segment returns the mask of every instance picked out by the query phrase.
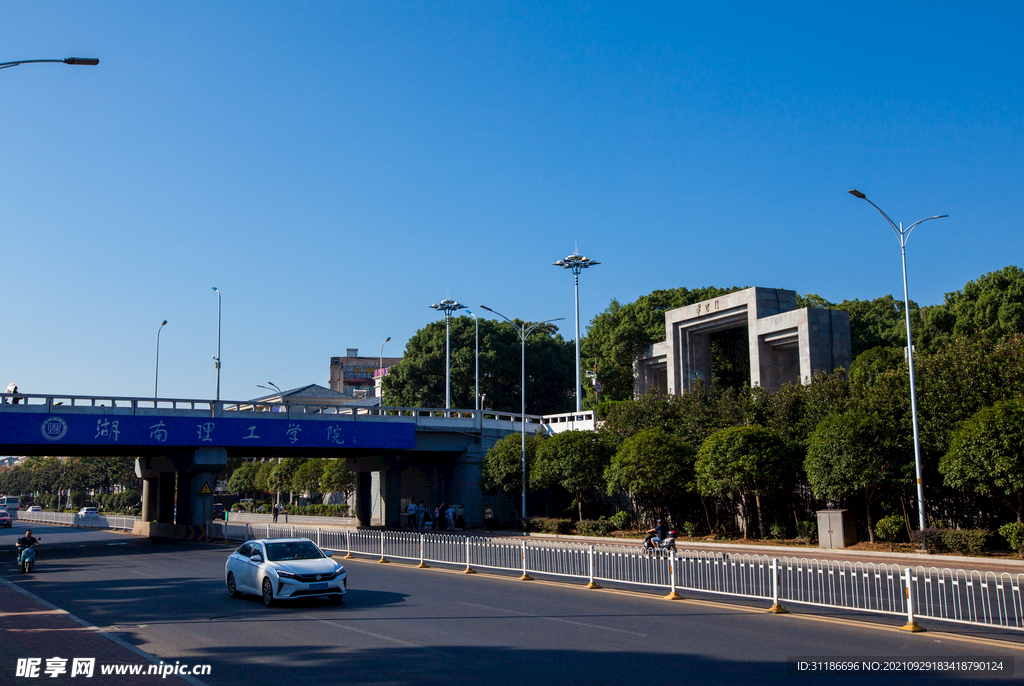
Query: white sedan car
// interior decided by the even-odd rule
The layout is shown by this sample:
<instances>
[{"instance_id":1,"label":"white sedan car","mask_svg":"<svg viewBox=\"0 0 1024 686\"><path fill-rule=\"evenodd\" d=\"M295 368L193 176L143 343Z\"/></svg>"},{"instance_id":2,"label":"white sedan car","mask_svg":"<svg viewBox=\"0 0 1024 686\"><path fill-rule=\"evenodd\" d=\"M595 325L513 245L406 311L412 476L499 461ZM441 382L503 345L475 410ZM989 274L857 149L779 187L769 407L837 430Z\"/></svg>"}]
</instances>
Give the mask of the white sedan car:
<instances>
[{"instance_id":1,"label":"white sedan car","mask_svg":"<svg viewBox=\"0 0 1024 686\"><path fill-rule=\"evenodd\" d=\"M302 538L260 539L246 542L230 555L225 566L225 581L230 597L237 597L245 592L261 595L265 605L269 606L279 599L293 599L303 597L326 597L333 603L340 603L347 589L346 571L342 565L331 559L332 553L321 549L310 540Z\"/></svg>"}]
</instances>

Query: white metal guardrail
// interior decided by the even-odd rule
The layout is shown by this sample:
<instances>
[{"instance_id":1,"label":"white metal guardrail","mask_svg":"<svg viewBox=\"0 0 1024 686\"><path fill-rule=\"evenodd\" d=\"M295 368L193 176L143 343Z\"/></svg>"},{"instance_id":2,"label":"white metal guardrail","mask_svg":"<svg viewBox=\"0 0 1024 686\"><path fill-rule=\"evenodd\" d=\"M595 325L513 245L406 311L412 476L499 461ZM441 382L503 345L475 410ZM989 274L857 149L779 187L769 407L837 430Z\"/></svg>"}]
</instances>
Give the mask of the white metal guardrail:
<instances>
[{"instance_id":1,"label":"white metal guardrail","mask_svg":"<svg viewBox=\"0 0 1024 686\"><path fill-rule=\"evenodd\" d=\"M326 549L356 555L413 561L422 566L441 564L463 567L470 574L478 568L517 572L526 580L531 574L584 581L594 589L602 582L668 590L668 599L687 591L771 601L773 611L783 611L786 603L845 609L907 617L906 629L916 629L916 619L922 617L957 623L1024 630L1023 574L984 572L790 557L772 558L765 556L682 550L646 555L640 547L553 541L531 541L492 537L372 530L345 531L295 526L215 522L211 534L234 540L277 537L307 537Z\"/></svg>"},{"instance_id":2,"label":"white metal guardrail","mask_svg":"<svg viewBox=\"0 0 1024 686\"><path fill-rule=\"evenodd\" d=\"M38 512L19 511L16 516L18 520L89 528L131 531L138 517L123 515L80 515L75 513Z\"/></svg>"}]
</instances>

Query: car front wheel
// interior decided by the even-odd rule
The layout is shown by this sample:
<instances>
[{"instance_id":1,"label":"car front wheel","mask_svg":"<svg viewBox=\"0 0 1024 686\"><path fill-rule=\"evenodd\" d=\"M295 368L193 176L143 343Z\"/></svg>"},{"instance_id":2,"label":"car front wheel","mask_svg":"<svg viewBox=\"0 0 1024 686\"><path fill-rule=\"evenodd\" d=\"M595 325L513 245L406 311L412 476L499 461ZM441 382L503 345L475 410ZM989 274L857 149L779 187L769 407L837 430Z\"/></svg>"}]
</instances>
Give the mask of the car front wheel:
<instances>
[{"instance_id":1,"label":"car front wheel","mask_svg":"<svg viewBox=\"0 0 1024 686\"><path fill-rule=\"evenodd\" d=\"M229 572L227 578L227 590L230 598L237 598L240 594L237 589L236 582L233 573Z\"/></svg>"},{"instance_id":2,"label":"car front wheel","mask_svg":"<svg viewBox=\"0 0 1024 686\"><path fill-rule=\"evenodd\" d=\"M265 605L269 607L273 604L274 600L273 595L272 584L269 579L264 579L262 587L262 598Z\"/></svg>"}]
</instances>

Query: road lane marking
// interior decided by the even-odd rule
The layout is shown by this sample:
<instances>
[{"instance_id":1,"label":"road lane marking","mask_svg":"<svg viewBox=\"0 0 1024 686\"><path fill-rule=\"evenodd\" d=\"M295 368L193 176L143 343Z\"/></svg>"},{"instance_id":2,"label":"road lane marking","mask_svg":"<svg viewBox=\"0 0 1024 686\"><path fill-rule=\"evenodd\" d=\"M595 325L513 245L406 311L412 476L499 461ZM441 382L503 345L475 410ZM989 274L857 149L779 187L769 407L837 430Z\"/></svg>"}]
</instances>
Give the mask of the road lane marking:
<instances>
[{"instance_id":1,"label":"road lane marking","mask_svg":"<svg viewBox=\"0 0 1024 686\"><path fill-rule=\"evenodd\" d=\"M404 646L418 649L437 654L452 659L458 659L458 656L450 653L439 650L423 645L399 639L343 624L338 620L315 620L334 627L343 629L367 636Z\"/></svg>"},{"instance_id":2,"label":"road lane marking","mask_svg":"<svg viewBox=\"0 0 1024 686\"><path fill-rule=\"evenodd\" d=\"M529 618L542 619L553 621L606 631L629 634L644 637L649 637L649 634L607 627L599 625L561 618L535 614L506 609L471 603L463 601L452 601L458 604L517 615Z\"/></svg>"}]
</instances>

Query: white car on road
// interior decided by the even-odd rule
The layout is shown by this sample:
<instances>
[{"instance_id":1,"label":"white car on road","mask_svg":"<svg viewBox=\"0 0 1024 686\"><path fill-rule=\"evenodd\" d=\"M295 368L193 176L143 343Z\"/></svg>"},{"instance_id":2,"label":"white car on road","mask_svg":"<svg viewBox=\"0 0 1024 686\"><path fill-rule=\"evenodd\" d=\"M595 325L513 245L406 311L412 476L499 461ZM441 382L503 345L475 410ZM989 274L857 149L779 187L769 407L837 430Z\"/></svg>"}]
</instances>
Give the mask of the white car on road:
<instances>
[{"instance_id":1,"label":"white car on road","mask_svg":"<svg viewBox=\"0 0 1024 686\"><path fill-rule=\"evenodd\" d=\"M278 599L294 599L304 597L325 597L334 603L340 603L347 589L346 569L331 558L332 552L322 550L312 541L302 538L285 538L281 539L260 539L246 542L230 555L225 566L225 581L230 597L237 597L243 593L251 593L261 596L265 605L270 606Z\"/></svg>"}]
</instances>

